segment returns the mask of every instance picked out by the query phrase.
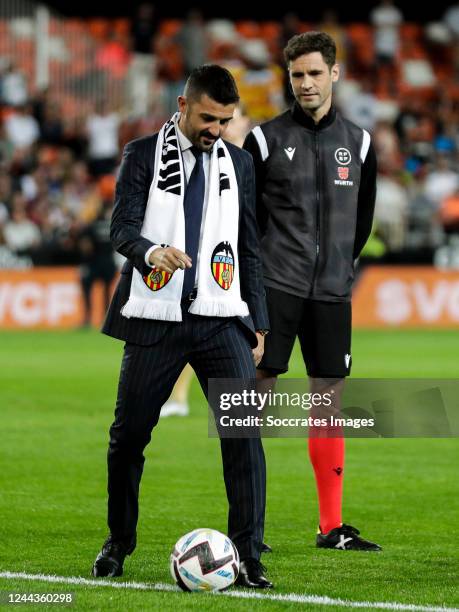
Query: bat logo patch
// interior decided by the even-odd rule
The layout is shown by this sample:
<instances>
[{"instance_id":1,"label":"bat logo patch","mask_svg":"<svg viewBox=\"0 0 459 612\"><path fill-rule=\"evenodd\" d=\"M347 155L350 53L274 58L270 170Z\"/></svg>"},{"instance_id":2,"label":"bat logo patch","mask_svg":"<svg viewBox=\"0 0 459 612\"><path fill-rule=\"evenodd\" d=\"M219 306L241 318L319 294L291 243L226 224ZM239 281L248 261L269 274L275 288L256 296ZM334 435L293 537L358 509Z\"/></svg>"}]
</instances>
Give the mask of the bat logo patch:
<instances>
[{"instance_id":1,"label":"bat logo patch","mask_svg":"<svg viewBox=\"0 0 459 612\"><path fill-rule=\"evenodd\" d=\"M227 290L229 289L233 281L235 264L234 259L234 254L230 243L225 241L218 244L215 248L212 255L211 262L212 275L217 283L222 289Z\"/></svg>"}]
</instances>

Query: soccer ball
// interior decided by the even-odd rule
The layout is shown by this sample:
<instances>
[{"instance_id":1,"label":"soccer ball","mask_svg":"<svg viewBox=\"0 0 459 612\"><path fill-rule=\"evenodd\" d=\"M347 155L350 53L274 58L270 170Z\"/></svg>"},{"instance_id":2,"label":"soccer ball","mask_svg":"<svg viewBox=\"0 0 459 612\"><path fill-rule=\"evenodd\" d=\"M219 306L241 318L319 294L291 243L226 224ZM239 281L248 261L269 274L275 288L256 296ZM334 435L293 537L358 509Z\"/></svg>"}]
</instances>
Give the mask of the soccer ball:
<instances>
[{"instance_id":1,"label":"soccer ball","mask_svg":"<svg viewBox=\"0 0 459 612\"><path fill-rule=\"evenodd\" d=\"M239 557L237 549L229 538L220 532L212 529L201 528L186 534L178 540L170 556L170 570L173 578L181 589L185 591L221 591L230 587L237 578L239 570Z\"/></svg>"}]
</instances>

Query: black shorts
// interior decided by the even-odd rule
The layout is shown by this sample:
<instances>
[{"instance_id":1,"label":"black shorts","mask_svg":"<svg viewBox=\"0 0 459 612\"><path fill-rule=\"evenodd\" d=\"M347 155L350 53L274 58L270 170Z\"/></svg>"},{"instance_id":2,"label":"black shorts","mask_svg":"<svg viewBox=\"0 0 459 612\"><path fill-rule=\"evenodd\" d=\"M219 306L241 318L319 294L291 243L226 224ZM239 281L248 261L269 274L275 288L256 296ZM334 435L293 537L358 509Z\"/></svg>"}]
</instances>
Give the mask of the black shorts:
<instances>
[{"instance_id":1,"label":"black shorts","mask_svg":"<svg viewBox=\"0 0 459 612\"><path fill-rule=\"evenodd\" d=\"M266 286L266 296L271 330L265 338L265 352L258 368L277 374L286 373L296 337L298 336L308 375L315 378L342 378L350 374L351 364L351 302L334 302L314 301L296 296Z\"/></svg>"}]
</instances>

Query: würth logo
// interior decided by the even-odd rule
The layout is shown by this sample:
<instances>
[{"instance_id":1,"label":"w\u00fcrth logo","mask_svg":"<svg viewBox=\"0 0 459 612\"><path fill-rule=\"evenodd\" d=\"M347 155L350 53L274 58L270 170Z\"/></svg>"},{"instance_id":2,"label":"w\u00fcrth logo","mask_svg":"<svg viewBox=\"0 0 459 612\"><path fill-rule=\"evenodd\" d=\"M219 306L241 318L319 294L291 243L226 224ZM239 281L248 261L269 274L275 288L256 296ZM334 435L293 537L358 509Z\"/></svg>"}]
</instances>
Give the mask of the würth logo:
<instances>
[{"instance_id":1,"label":"w\u00fcrth logo","mask_svg":"<svg viewBox=\"0 0 459 612\"><path fill-rule=\"evenodd\" d=\"M182 564L186 561L196 556L197 556L200 567L203 575L210 573L222 567L227 563L233 559L232 554L219 559L215 559L211 548L208 542L205 541L192 547L180 558L179 563Z\"/></svg>"},{"instance_id":2,"label":"w\u00fcrth logo","mask_svg":"<svg viewBox=\"0 0 459 612\"><path fill-rule=\"evenodd\" d=\"M349 176L349 168L347 167L338 167L337 169L339 178L342 180L347 180Z\"/></svg>"}]
</instances>

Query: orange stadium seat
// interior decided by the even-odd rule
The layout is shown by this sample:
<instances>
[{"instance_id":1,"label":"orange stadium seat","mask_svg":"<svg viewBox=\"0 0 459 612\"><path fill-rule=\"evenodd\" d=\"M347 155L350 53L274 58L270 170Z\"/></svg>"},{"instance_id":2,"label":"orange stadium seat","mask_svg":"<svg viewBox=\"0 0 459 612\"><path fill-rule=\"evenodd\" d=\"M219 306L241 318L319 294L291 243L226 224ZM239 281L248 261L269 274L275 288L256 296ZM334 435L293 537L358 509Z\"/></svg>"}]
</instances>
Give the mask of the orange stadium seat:
<instances>
[{"instance_id":1,"label":"orange stadium seat","mask_svg":"<svg viewBox=\"0 0 459 612\"><path fill-rule=\"evenodd\" d=\"M183 60L180 46L167 36L164 35L156 41L155 49L157 56L157 66L158 76L163 79L174 81L179 80L183 75Z\"/></svg>"},{"instance_id":2,"label":"orange stadium seat","mask_svg":"<svg viewBox=\"0 0 459 612\"><path fill-rule=\"evenodd\" d=\"M15 56L15 64L18 69L24 72L28 79L30 79L30 82L33 82L33 76L35 73L35 57L32 53L20 56Z\"/></svg>"},{"instance_id":3,"label":"orange stadium seat","mask_svg":"<svg viewBox=\"0 0 459 612\"><path fill-rule=\"evenodd\" d=\"M87 23L89 33L95 38L99 40L105 40L108 36L111 29L111 25L109 19L99 18L90 18Z\"/></svg>"},{"instance_id":4,"label":"orange stadium seat","mask_svg":"<svg viewBox=\"0 0 459 612\"><path fill-rule=\"evenodd\" d=\"M304 21L300 23L299 32L299 33L303 33L308 31L312 31L316 29L315 25L309 22L304 22Z\"/></svg>"},{"instance_id":5,"label":"orange stadium seat","mask_svg":"<svg viewBox=\"0 0 459 612\"><path fill-rule=\"evenodd\" d=\"M88 64L87 60L83 57L73 58L68 68L70 76L76 77L81 76L88 72Z\"/></svg>"},{"instance_id":6,"label":"orange stadium seat","mask_svg":"<svg viewBox=\"0 0 459 612\"><path fill-rule=\"evenodd\" d=\"M13 43L9 25L6 20L0 20L0 54L6 54L11 51L12 45Z\"/></svg>"},{"instance_id":7,"label":"orange stadium seat","mask_svg":"<svg viewBox=\"0 0 459 612\"><path fill-rule=\"evenodd\" d=\"M167 37L174 37L178 33L181 28L183 24L183 20L173 19L166 19L161 22L159 30L159 35Z\"/></svg>"},{"instance_id":8,"label":"orange stadium seat","mask_svg":"<svg viewBox=\"0 0 459 612\"><path fill-rule=\"evenodd\" d=\"M4 106L0 108L0 119L1 121L5 121L9 116L14 114L14 112L15 112L13 108L8 106Z\"/></svg>"},{"instance_id":9,"label":"orange stadium seat","mask_svg":"<svg viewBox=\"0 0 459 612\"><path fill-rule=\"evenodd\" d=\"M352 48L353 61L359 64L363 67L367 67L371 66L374 60L374 41L373 30L370 25L363 23L352 23L347 26L347 32Z\"/></svg>"},{"instance_id":10,"label":"orange stadium seat","mask_svg":"<svg viewBox=\"0 0 459 612\"><path fill-rule=\"evenodd\" d=\"M14 45L14 53L20 56L27 55L34 55L35 51L35 41L31 39L25 38L17 38Z\"/></svg>"},{"instance_id":11,"label":"orange stadium seat","mask_svg":"<svg viewBox=\"0 0 459 612\"><path fill-rule=\"evenodd\" d=\"M260 24L256 22L252 21L245 20L241 20L236 22L235 24L237 32L243 37L248 39L261 37L261 31Z\"/></svg>"},{"instance_id":12,"label":"orange stadium seat","mask_svg":"<svg viewBox=\"0 0 459 612\"><path fill-rule=\"evenodd\" d=\"M64 25L64 20L58 18L52 17L51 17L49 21L49 33L54 36L55 35L60 35L62 31L63 23Z\"/></svg>"},{"instance_id":13,"label":"orange stadium seat","mask_svg":"<svg viewBox=\"0 0 459 612\"><path fill-rule=\"evenodd\" d=\"M278 41L280 34L281 29L279 22L269 21L267 22L262 22L260 25L260 36L267 42L274 41L272 40Z\"/></svg>"},{"instance_id":14,"label":"orange stadium seat","mask_svg":"<svg viewBox=\"0 0 459 612\"><path fill-rule=\"evenodd\" d=\"M98 190L101 196L105 200L113 200L115 192L116 177L110 173L106 175L102 175L99 179L97 184Z\"/></svg>"},{"instance_id":15,"label":"orange stadium seat","mask_svg":"<svg viewBox=\"0 0 459 612\"><path fill-rule=\"evenodd\" d=\"M454 79L447 84L446 88L448 97L452 100L457 103L459 103L459 85Z\"/></svg>"},{"instance_id":16,"label":"orange stadium seat","mask_svg":"<svg viewBox=\"0 0 459 612\"><path fill-rule=\"evenodd\" d=\"M66 45L70 53L73 62L81 57L85 57L90 52L93 47L93 41L87 34L83 36L69 36L66 40Z\"/></svg>"},{"instance_id":17,"label":"orange stadium seat","mask_svg":"<svg viewBox=\"0 0 459 612\"><path fill-rule=\"evenodd\" d=\"M86 32L85 22L81 19L71 18L65 21L64 26L64 31L71 35L78 34L82 34Z\"/></svg>"},{"instance_id":18,"label":"orange stadium seat","mask_svg":"<svg viewBox=\"0 0 459 612\"><path fill-rule=\"evenodd\" d=\"M267 45L272 57L277 57L279 53L279 45L281 28L279 23L270 21L268 22L264 22L260 24L260 35Z\"/></svg>"},{"instance_id":19,"label":"orange stadium seat","mask_svg":"<svg viewBox=\"0 0 459 612\"><path fill-rule=\"evenodd\" d=\"M119 18L113 20L112 25L112 30L122 37L129 36L131 28L131 20L128 18Z\"/></svg>"},{"instance_id":20,"label":"orange stadium seat","mask_svg":"<svg viewBox=\"0 0 459 612\"><path fill-rule=\"evenodd\" d=\"M402 40L409 40L418 42L422 41L423 35L423 27L415 23L407 22L402 24L400 28L400 32Z\"/></svg>"}]
</instances>

